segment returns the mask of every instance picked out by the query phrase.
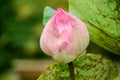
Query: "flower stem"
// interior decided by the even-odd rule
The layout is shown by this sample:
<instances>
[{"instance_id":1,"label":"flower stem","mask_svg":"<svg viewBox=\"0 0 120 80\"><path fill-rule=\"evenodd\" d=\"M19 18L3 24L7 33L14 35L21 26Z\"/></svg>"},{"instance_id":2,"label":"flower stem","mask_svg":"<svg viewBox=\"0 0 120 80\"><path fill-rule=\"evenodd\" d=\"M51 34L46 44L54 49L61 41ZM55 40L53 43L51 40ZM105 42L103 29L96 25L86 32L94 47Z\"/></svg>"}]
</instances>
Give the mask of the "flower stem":
<instances>
[{"instance_id":1,"label":"flower stem","mask_svg":"<svg viewBox=\"0 0 120 80\"><path fill-rule=\"evenodd\" d=\"M74 66L73 62L69 62L71 63L68 63L70 75L70 80L75 80L74 70Z\"/></svg>"}]
</instances>

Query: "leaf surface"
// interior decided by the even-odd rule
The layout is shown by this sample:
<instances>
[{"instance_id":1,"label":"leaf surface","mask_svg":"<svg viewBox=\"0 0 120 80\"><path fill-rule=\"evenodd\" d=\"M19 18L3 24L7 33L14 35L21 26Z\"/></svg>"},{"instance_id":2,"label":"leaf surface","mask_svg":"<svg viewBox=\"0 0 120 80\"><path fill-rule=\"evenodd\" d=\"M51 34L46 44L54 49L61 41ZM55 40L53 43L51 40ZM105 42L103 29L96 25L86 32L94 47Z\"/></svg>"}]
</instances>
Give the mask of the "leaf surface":
<instances>
[{"instance_id":1,"label":"leaf surface","mask_svg":"<svg viewBox=\"0 0 120 80\"><path fill-rule=\"evenodd\" d=\"M74 0L76 1L72 0L69 0L69 9L70 13L71 13L78 17L85 22L88 28L90 35L91 39L93 42L101 47L102 47L107 50L116 54L120 55L120 0L91 0L93 1L87 0Z\"/></svg>"},{"instance_id":2,"label":"leaf surface","mask_svg":"<svg viewBox=\"0 0 120 80\"><path fill-rule=\"evenodd\" d=\"M73 60L74 67L74 71L76 80L114 80L114 78L116 78L118 74L118 72L116 66L111 60L107 58L103 58L103 56L99 54L88 53L86 54L81 57L80 57L74 61ZM45 70L37 80L70 80L70 76L68 66L69 65L65 64L56 63L51 65L50 65L47 70Z\"/></svg>"}]
</instances>

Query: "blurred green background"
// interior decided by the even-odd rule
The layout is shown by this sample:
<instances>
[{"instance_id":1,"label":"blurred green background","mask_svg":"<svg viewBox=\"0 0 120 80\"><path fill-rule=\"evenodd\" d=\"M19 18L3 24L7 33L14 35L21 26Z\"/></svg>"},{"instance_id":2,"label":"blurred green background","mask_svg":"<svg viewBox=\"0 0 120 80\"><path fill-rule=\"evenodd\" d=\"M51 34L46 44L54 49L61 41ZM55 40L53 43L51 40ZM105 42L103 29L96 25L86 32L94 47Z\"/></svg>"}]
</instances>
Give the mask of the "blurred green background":
<instances>
[{"instance_id":1,"label":"blurred green background","mask_svg":"<svg viewBox=\"0 0 120 80\"><path fill-rule=\"evenodd\" d=\"M46 6L49 6L55 9L59 8L57 7L62 7L64 10L68 10L68 7L67 0L0 0L0 80L22 80L15 74L13 74L12 69L13 69L12 64L14 60L18 59L22 60L26 59L31 60L44 59L51 58L45 55L44 55L39 46L39 40L41 32L43 28L42 20L43 18L43 11Z\"/></svg>"}]
</instances>

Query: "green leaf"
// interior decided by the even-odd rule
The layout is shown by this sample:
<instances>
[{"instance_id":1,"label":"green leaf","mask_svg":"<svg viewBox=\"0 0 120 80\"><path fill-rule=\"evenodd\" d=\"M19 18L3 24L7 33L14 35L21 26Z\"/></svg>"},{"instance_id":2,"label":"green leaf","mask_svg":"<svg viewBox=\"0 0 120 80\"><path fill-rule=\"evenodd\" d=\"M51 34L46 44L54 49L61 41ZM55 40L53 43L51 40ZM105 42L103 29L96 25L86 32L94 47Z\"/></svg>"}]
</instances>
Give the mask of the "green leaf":
<instances>
[{"instance_id":1,"label":"green leaf","mask_svg":"<svg viewBox=\"0 0 120 80\"><path fill-rule=\"evenodd\" d=\"M113 80L117 77L118 73L116 66L111 60L107 58L103 58L103 56L99 54L88 53L86 54L81 57L80 57L74 61L73 60L74 67L74 71L76 80ZM50 65L46 71L42 73L40 77L36 80L70 80L70 76L68 66L69 65L61 63L56 63L51 65Z\"/></svg>"},{"instance_id":2,"label":"green leaf","mask_svg":"<svg viewBox=\"0 0 120 80\"><path fill-rule=\"evenodd\" d=\"M115 62L117 62L118 74L118 76L114 79L116 80L120 80L120 58Z\"/></svg>"},{"instance_id":3,"label":"green leaf","mask_svg":"<svg viewBox=\"0 0 120 80\"><path fill-rule=\"evenodd\" d=\"M93 42L101 47L102 47L107 50L113 53L120 55L120 0L83 0L85 1L81 0L69 0L69 9L70 13L71 13L75 15L85 22L88 28L90 35L92 43Z\"/></svg>"},{"instance_id":4,"label":"green leaf","mask_svg":"<svg viewBox=\"0 0 120 80\"><path fill-rule=\"evenodd\" d=\"M43 20L43 24L45 25L53 15L55 11L55 10L49 7L45 7L44 11Z\"/></svg>"}]
</instances>

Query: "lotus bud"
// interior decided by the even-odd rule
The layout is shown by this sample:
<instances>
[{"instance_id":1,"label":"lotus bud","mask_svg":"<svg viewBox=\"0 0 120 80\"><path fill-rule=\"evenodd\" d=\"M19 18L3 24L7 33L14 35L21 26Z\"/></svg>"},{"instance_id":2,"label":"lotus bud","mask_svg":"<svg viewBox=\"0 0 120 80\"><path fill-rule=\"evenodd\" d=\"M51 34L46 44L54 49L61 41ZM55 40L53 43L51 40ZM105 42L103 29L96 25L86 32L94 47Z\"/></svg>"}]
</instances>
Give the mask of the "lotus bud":
<instances>
[{"instance_id":1,"label":"lotus bud","mask_svg":"<svg viewBox=\"0 0 120 80\"><path fill-rule=\"evenodd\" d=\"M57 61L65 63L68 63L74 60L75 59L81 54L85 51L89 43L89 34L87 29L84 23L76 17L75 16L71 14L66 12L60 8L54 13L54 14L52 18L49 20L44 29L41 35L40 42L41 50L42 48L43 52L48 55L53 57L53 59L55 59Z\"/></svg>"}]
</instances>

